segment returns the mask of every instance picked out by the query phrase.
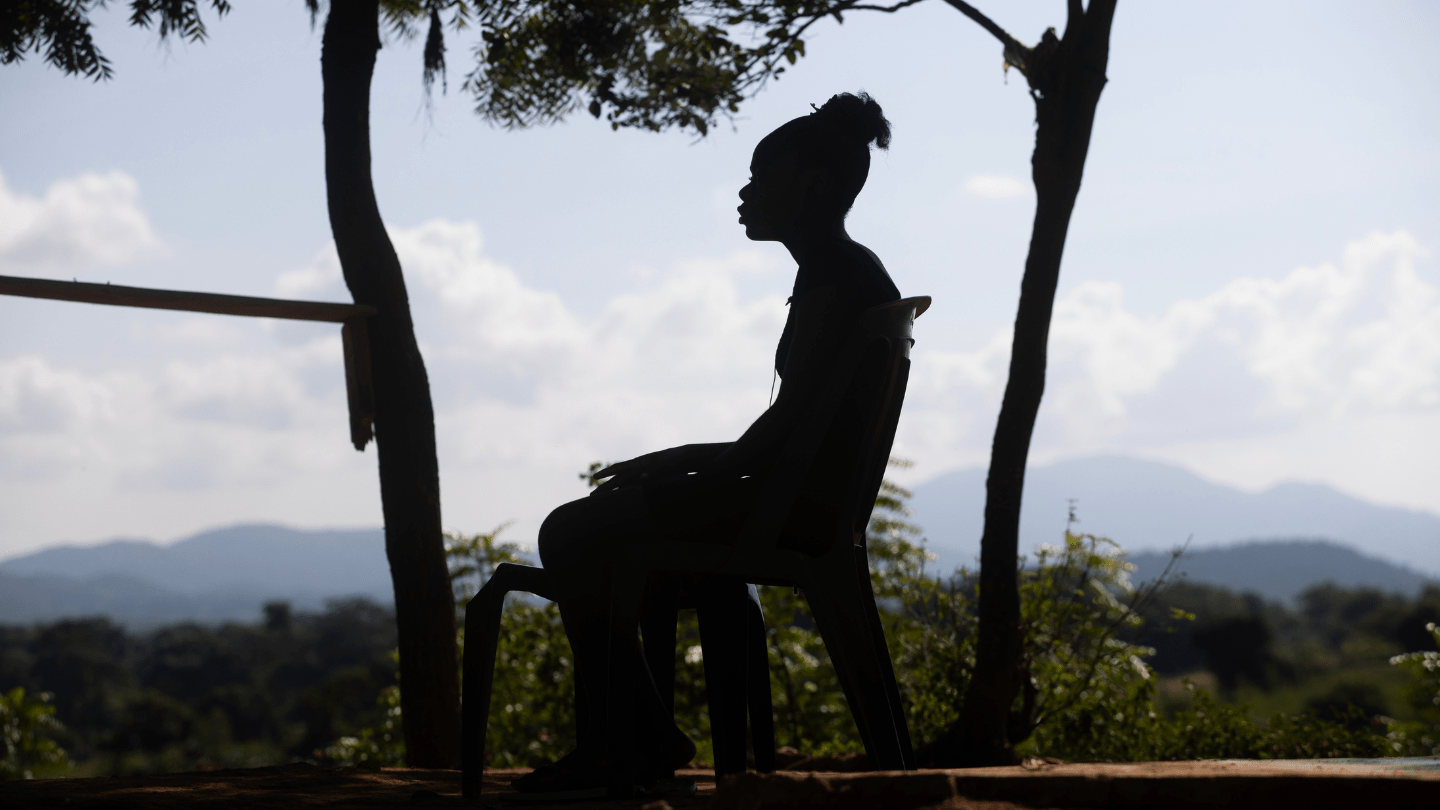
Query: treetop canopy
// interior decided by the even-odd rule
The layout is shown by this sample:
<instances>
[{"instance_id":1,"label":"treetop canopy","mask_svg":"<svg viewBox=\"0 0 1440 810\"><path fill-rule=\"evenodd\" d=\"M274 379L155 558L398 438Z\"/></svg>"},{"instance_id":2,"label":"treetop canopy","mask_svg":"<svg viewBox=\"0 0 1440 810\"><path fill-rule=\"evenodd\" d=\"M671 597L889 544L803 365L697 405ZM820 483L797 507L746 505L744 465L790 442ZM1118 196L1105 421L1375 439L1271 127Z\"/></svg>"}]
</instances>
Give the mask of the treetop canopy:
<instances>
[{"instance_id":1,"label":"treetop canopy","mask_svg":"<svg viewBox=\"0 0 1440 810\"><path fill-rule=\"evenodd\" d=\"M705 135L719 118L733 116L740 103L805 55L805 33L827 16L843 22L845 12L865 10L892 12L921 1L901 0L888 5L849 0L413 0L379 0L379 17L392 39L414 40L425 26L422 81L427 92L438 77L446 87L445 28L457 33L478 28L479 40L472 47L474 62L462 86L474 99L476 113L499 127L518 128L555 123L580 107L616 128L631 127L659 131L675 126ZM21 61L31 50L65 73L99 81L113 78L112 65L92 39L90 13L107 5L106 0L11 0L0 7L0 65ZM205 5L219 18L233 10L229 0L130 0L130 24L155 29L162 39L173 35L194 43L209 35L201 11ZM320 0L307 0L313 23L322 10Z\"/></svg>"}]
</instances>

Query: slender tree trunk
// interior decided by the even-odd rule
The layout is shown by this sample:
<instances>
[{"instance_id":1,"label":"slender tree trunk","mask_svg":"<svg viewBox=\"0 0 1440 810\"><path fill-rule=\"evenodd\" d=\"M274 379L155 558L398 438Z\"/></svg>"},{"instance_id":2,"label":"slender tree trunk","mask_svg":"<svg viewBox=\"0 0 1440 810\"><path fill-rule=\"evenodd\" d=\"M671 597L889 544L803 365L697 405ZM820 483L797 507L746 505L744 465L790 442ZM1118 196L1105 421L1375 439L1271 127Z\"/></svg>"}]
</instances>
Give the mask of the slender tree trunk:
<instances>
[{"instance_id":1,"label":"slender tree trunk","mask_svg":"<svg viewBox=\"0 0 1440 810\"><path fill-rule=\"evenodd\" d=\"M402 716L408 763L412 766L457 768L460 761L460 719L454 606L443 547L433 410L426 371L414 334L401 265L381 219L372 183L369 126L370 84L380 43L377 0L334 0L325 24L321 63L322 69L327 195L331 225L345 280L356 302L376 306L379 312L367 323L375 397L375 427L387 552L394 586L402 679Z\"/></svg>"},{"instance_id":2,"label":"slender tree trunk","mask_svg":"<svg viewBox=\"0 0 1440 810\"><path fill-rule=\"evenodd\" d=\"M1019 55L1037 107L1037 136L1031 165L1037 204L1014 331L1009 376L993 440L982 541L976 666L958 720L941 738L920 753L921 764L952 767L1012 764L1016 759L1007 729L1012 705L1022 684L1020 618L1017 560L1021 500L1030 443L1044 389L1048 332L1068 225L1080 186L1096 108L1104 85L1115 0L1095 0L1083 11L1078 0L1071 0L1064 39L1056 40L1052 28L1035 48Z\"/></svg>"}]
</instances>

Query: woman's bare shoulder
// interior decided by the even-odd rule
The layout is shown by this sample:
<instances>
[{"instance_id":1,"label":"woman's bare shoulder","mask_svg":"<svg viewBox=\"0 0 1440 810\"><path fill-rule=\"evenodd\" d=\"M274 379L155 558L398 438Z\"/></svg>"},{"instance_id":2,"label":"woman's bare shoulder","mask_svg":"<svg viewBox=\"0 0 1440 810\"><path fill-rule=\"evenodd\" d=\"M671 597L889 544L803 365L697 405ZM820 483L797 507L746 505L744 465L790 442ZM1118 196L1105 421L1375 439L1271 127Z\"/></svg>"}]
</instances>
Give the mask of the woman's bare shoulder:
<instances>
[{"instance_id":1,"label":"woman's bare shoulder","mask_svg":"<svg viewBox=\"0 0 1440 810\"><path fill-rule=\"evenodd\" d=\"M867 306L873 306L900 299L899 291L879 257L871 250L863 244L849 239L837 242L837 253L846 257L847 281L857 287L861 298Z\"/></svg>"}]
</instances>

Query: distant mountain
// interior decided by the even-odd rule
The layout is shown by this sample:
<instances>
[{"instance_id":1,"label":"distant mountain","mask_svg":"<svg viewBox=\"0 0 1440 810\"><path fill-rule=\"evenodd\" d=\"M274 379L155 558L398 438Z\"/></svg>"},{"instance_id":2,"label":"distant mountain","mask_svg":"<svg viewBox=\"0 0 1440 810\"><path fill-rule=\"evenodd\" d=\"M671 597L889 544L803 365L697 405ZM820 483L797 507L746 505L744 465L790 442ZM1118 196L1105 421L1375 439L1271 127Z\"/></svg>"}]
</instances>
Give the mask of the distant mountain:
<instances>
[{"instance_id":1,"label":"distant mountain","mask_svg":"<svg viewBox=\"0 0 1440 810\"><path fill-rule=\"evenodd\" d=\"M1182 574L1190 581L1219 584L1236 591L1257 593L1269 599L1287 603L1309 586L1328 581L1346 587L1367 587L1414 596L1429 582L1435 581L1406 568L1360 554L1352 548L1325 541L1296 540L1251 542L1225 547L1187 551L1171 571L1172 578ZM1138 566L1131 578L1136 584L1157 578L1171 560L1170 553L1148 551L1129 555L1129 561Z\"/></svg>"},{"instance_id":2,"label":"distant mountain","mask_svg":"<svg viewBox=\"0 0 1440 810\"><path fill-rule=\"evenodd\" d=\"M1318 485L1284 484L1253 494L1209 482L1177 466L1129 458L1098 457L1033 468L1027 473L1020 550L1030 552L1040 543L1060 541L1070 498L1078 499L1079 530L1110 537L1129 549L1142 577L1158 574L1172 548L1194 538L1182 568L1190 578L1286 599L1311 584L1327 580L1412 593L1440 571L1440 516L1418 511L1378 506ZM360 594L383 603L394 601L381 529L306 531L270 524L252 524L207 531L168 546L120 539L97 546L52 548L0 563L0 624L104 613L124 623L146 625L182 620L213 621L257 618L263 601L286 598L298 608L317 608L328 598ZM914 520L922 526L943 572L963 564L974 568L983 521L984 469L946 474L914 488Z\"/></svg>"},{"instance_id":3,"label":"distant mountain","mask_svg":"<svg viewBox=\"0 0 1440 810\"><path fill-rule=\"evenodd\" d=\"M1322 485L1285 483L1254 494L1205 480L1175 465L1124 457L1090 457L1029 469L1022 506L1021 551L1030 552L1037 544L1059 542L1064 530L1069 499L1076 499L1080 521L1076 530L1110 537L1131 551L1166 551L1193 536L1192 553L1249 540L1271 539L1322 538L1428 577L1440 576L1440 516L1426 512L1371 504ZM974 569L983 522L985 469L972 469L946 474L914 487L914 519L925 531L931 549L939 555L942 571L962 564ZM1343 566L1328 578L1340 578Z\"/></svg>"},{"instance_id":4,"label":"distant mountain","mask_svg":"<svg viewBox=\"0 0 1440 810\"><path fill-rule=\"evenodd\" d=\"M285 598L299 609L318 609L328 597L363 596L385 604L394 600L381 529L304 531L271 524L249 524L208 531L167 546L137 540L118 540L91 547L67 546L51 548L0 563L0 623L25 623L69 616L105 614L123 623L138 626L185 620L214 621L258 618L263 601Z\"/></svg>"},{"instance_id":5,"label":"distant mountain","mask_svg":"<svg viewBox=\"0 0 1440 810\"><path fill-rule=\"evenodd\" d=\"M279 594L299 592L346 593L371 593L390 598L391 586L382 529L340 530L300 530L274 524L247 524L206 531L170 545L134 540L117 540L94 546L63 546L46 549L0 563L0 572L11 574L48 574L83 579L105 574L127 574L184 593L203 593L236 588Z\"/></svg>"},{"instance_id":6,"label":"distant mountain","mask_svg":"<svg viewBox=\"0 0 1440 810\"><path fill-rule=\"evenodd\" d=\"M0 624L27 624L67 618L103 615L136 631L184 621L211 624L232 621L257 622L261 617L263 604L273 598L285 599L296 610L317 611L323 608L328 596L316 594L263 595L258 591L241 589L209 594L181 593L127 574L109 574L80 579L44 574L17 575L0 572Z\"/></svg>"}]
</instances>

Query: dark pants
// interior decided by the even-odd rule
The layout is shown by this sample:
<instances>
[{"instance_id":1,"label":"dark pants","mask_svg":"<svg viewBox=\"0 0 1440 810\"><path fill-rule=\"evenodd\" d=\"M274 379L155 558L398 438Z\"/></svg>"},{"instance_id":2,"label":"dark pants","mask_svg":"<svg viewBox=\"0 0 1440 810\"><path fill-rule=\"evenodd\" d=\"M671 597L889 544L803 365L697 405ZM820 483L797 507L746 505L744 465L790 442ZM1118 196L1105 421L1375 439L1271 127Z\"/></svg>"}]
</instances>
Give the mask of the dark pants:
<instances>
[{"instance_id":1,"label":"dark pants","mask_svg":"<svg viewBox=\"0 0 1440 810\"><path fill-rule=\"evenodd\" d=\"M609 589L613 555L618 544L639 539L659 539L660 532L639 487L628 487L566 503L551 512L541 527L538 544L541 561L555 583L560 611L575 658L577 735L581 752L601 753L596 746L603 745L609 626ZM642 655L637 641L633 654L638 755L653 761L664 760L676 730Z\"/></svg>"}]
</instances>

